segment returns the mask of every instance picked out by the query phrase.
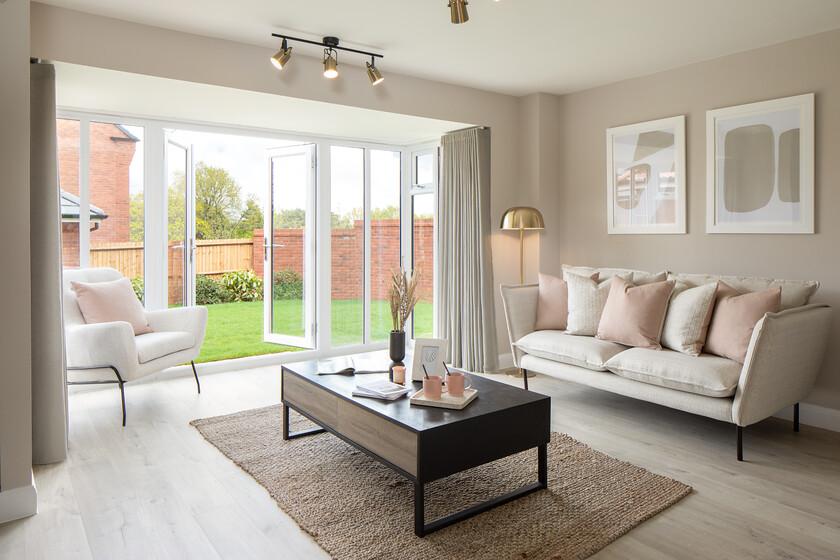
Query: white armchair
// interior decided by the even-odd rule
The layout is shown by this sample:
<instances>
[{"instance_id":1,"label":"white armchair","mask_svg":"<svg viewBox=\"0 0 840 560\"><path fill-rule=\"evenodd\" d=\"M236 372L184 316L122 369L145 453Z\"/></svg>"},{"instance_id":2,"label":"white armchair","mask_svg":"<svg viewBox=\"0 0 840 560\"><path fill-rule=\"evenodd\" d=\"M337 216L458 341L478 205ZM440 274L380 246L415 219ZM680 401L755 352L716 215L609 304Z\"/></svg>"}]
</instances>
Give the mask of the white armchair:
<instances>
[{"instance_id":1,"label":"white armchair","mask_svg":"<svg viewBox=\"0 0 840 560\"><path fill-rule=\"evenodd\" d=\"M68 385L99 384L110 383L119 384L122 405L123 427L126 423L124 384L171 367L189 362L192 367L198 391L201 391L194 360L199 354L204 339L207 319L207 310L203 307L185 307L145 312L153 332L137 336L128 322L117 322L86 324L77 303L75 294L70 288L70 281L95 283L116 280L123 277L119 271L109 268L91 268L86 269L65 269L63 275L63 302L68 378Z\"/></svg>"}]
</instances>

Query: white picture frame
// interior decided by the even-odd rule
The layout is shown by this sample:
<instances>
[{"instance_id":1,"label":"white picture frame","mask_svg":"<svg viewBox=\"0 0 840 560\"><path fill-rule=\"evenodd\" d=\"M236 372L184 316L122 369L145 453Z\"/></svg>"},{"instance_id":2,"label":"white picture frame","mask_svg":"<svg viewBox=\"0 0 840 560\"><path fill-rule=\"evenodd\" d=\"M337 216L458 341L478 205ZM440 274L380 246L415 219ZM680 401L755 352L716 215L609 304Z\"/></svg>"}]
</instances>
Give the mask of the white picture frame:
<instances>
[{"instance_id":1,"label":"white picture frame","mask_svg":"<svg viewBox=\"0 0 840 560\"><path fill-rule=\"evenodd\" d=\"M680 115L661 119L606 129L607 203L608 234L686 234L685 115ZM642 187L637 187L637 177L645 179Z\"/></svg>"},{"instance_id":2,"label":"white picture frame","mask_svg":"<svg viewBox=\"0 0 840 560\"><path fill-rule=\"evenodd\" d=\"M813 234L815 205L814 182L814 93L706 111L706 232L712 234Z\"/></svg>"},{"instance_id":3,"label":"white picture frame","mask_svg":"<svg viewBox=\"0 0 840 560\"><path fill-rule=\"evenodd\" d=\"M421 381L424 377L423 365L425 365L429 375L438 375L443 377L445 373L444 363L448 348L448 341L444 339L428 338L419 338L415 339L412 354L410 377L413 381Z\"/></svg>"}]
</instances>

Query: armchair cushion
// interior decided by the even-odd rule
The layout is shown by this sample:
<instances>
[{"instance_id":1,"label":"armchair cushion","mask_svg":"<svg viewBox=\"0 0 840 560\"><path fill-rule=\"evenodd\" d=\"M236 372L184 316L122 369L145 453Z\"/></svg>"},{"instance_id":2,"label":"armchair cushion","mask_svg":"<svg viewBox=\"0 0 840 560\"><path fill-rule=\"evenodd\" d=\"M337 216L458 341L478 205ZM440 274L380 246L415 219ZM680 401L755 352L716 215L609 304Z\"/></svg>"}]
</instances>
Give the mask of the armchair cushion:
<instances>
[{"instance_id":1,"label":"armchair cushion","mask_svg":"<svg viewBox=\"0 0 840 560\"><path fill-rule=\"evenodd\" d=\"M168 332L154 332L138 336L135 338L138 360L141 364L184 350L191 348L195 345L195 338L190 332L180 331L172 331Z\"/></svg>"},{"instance_id":2,"label":"armchair cushion","mask_svg":"<svg viewBox=\"0 0 840 560\"><path fill-rule=\"evenodd\" d=\"M138 335L152 332L145 315L142 303L138 299L128 279L122 278L117 280L91 283L71 281L71 288L75 292L78 305L86 323L90 324L120 321L128 322L132 326L134 334Z\"/></svg>"}]
</instances>

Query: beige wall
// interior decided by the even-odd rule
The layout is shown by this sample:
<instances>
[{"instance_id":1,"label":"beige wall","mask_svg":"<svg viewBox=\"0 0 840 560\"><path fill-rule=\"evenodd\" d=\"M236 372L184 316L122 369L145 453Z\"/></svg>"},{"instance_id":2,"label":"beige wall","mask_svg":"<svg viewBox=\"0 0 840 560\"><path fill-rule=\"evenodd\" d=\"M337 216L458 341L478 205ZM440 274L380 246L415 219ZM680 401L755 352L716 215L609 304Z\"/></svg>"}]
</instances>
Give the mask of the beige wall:
<instances>
[{"instance_id":1,"label":"beige wall","mask_svg":"<svg viewBox=\"0 0 840 560\"><path fill-rule=\"evenodd\" d=\"M496 283L517 281L518 246L515 236L498 231L501 215L508 206L535 204L537 197L536 184L526 190L518 183L519 156L518 152L520 101L515 97L399 75L388 71L386 62L381 66L387 80L375 89L370 86L361 63L341 65L341 80L323 80L321 60L299 56L280 74L267 62L273 51L265 48L151 27L32 3L32 54L41 58L144 74L392 112L487 126L491 127L491 173L492 191L491 210L494 225L493 248L494 275ZM497 329L500 351L507 352L507 339L499 296L496 292ZM537 256L531 252L531 269L536 270Z\"/></svg>"},{"instance_id":2,"label":"beige wall","mask_svg":"<svg viewBox=\"0 0 840 560\"><path fill-rule=\"evenodd\" d=\"M0 190L2 197L0 208L0 262L4 264L0 284L0 308L4 312L0 326L0 433L0 517L5 511L3 497L8 491L31 485L31 395L30 340L29 188L29 79L29 0L9 0L0 4L0 124Z\"/></svg>"},{"instance_id":3,"label":"beige wall","mask_svg":"<svg viewBox=\"0 0 840 560\"><path fill-rule=\"evenodd\" d=\"M840 313L840 191L840 66L840 31L836 31L556 98L560 113L545 116L560 135L541 145L542 150L554 150L557 180L541 183L540 204L549 225L542 238L541 269L558 273L562 263L620 266L693 272L708 272L819 280L823 285L814 300L831 304ZM705 110L809 92L816 93L816 235L705 235ZM606 235L605 128L681 114L687 116L687 142L688 234L667 236ZM840 330L835 319L829 354L818 384L809 402L840 409Z\"/></svg>"}]
</instances>

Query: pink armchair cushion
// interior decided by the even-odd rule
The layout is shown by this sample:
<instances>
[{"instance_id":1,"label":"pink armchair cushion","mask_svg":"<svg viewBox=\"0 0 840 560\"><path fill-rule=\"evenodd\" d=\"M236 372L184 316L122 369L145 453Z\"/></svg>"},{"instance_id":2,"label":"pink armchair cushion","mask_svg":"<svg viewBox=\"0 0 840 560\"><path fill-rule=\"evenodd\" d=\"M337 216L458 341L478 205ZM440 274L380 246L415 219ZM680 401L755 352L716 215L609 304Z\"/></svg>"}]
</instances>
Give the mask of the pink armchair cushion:
<instances>
[{"instance_id":1,"label":"pink armchair cushion","mask_svg":"<svg viewBox=\"0 0 840 560\"><path fill-rule=\"evenodd\" d=\"M123 278L113 281L90 283L71 281L71 289L75 292L78 305L84 319L87 324L121 321L127 322L131 325L135 335L143 334L152 332L145 315L144 309L137 297L128 279Z\"/></svg>"},{"instance_id":2,"label":"pink armchair cushion","mask_svg":"<svg viewBox=\"0 0 840 560\"><path fill-rule=\"evenodd\" d=\"M704 350L705 352L728 358L740 363L744 363L748 347L756 324L768 313L779 312L781 304L781 290L779 286L756 292L739 293L736 289L721 281L718 287L717 300L712 317Z\"/></svg>"},{"instance_id":3,"label":"pink armchair cushion","mask_svg":"<svg viewBox=\"0 0 840 560\"><path fill-rule=\"evenodd\" d=\"M629 346L654 349L660 349L660 338L669 300L674 288L674 281L662 281L636 286L619 277L613 277L608 297L598 327L597 338Z\"/></svg>"}]
</instances>

